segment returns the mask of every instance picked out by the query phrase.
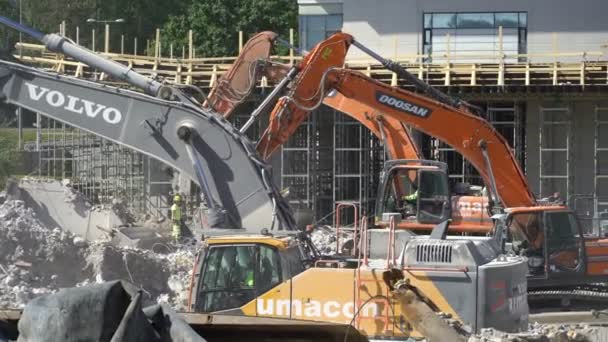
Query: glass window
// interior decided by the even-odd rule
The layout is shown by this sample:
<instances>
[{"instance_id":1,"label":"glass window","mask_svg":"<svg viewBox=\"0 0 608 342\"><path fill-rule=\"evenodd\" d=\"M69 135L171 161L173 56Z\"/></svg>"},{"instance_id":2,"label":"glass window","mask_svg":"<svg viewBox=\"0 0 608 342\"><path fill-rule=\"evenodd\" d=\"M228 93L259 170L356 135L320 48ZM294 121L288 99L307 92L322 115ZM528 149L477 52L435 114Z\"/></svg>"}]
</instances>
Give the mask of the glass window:
<instances>
[{"instance_id":1,"label":"glass window","mask_svg":"<svg viewBox=\"0 0 608 342\"><path fill-rule=\"evenodd\" d=\"M527 28L527 13L523 12L520 12L519 15L519 27L522 28Z\"/></svg>"},{"instance_id":2,"label":"glass window","mask_svg":"<svg viewBox=\"0 0 608 342\"><path fill-rule=\"evenodd\" d=\"M304 271L304 266L302 262L301 254L298 246L293 246L288 248L283 252L283 256L282 260L283 264L283 269L282 269L285 279L292 278L296 275Z\"/></svg>"},{"instance_id":3,"label":"glass window","mask_svg":"<svg viewBox=\"0 0 608 342\"><path fill-rule=\"evenodd\" d=\"M513 242L525 242L525 246L535 249L539 249L543 247L543 233L542 228L540 225L540 216L536 213L523 213L519 214L516 214L512 216L508 226L508 235Z\"/></svg>"},{"instance_id":4,"label":"glass window","mask_svg":"<svg viewBox=\"0 0 608 342\"><path fill-rule=\"evenodd\" d=\"M431 30L429 29L425 29L424 32L424 44L429 44L431 42L432 38Z\"/></svg>"},{"instance_id":5,"label":"glass window","mask_svg":"<svg viewBox=\"0 0 608 342\"><path fill-rule=\"evenodd\" d=\"M576 220L573 214L568 212L554 212L552 213L547 213L547 223L549 231L549 238L557 240L565 240L573 237L578 236L578 225Z\"/></svg>"},{"instance_id":6,"label":"glass window","mask_svg":"<svg viewBox=\"0 0 608 342\"><path fill-rule=\"evenodd\" d=\"M334 14L330 15L304 15L299 17L300 27L300 44L302 48L309 50L313 48L316 44L342 29L343 16L340 14Z\"/></svg>"},{"instance_id":7,"label":"glass window","mask_svg":"<svg viewBox=\"0 0 608 342\"><path fill-rule=\"evenodd\" d=\"M494 28L494 15L491 13L461 13L457 15L457 28Z\"/></svg>"},{"instance_id":8,"label":"glass window","mask_svg":"<svg viewBox=\"0 0 608 342\"><path fill-rule=\"evenodd\" d=\"M416 213L415 209L416 199L417 174L416 170L410 169L393 169L386 179L382 196L383 200L378 202L378 206L377 211L378 215L387 212L401 212L404 218L415 217Z\"/></svg>"},{"instance_id":9,"label":"glass window","mask_svg":"<svg viewBox=\"0 0 608 342\"><path fill-rule=\"evenodd\" d=\"M203 289L214 290L221 289L246 287L250 285L247 281L247 277L251 275L254 270L255 261L254 263L255 246L231 246L229 247L211 247L207 259L207 267L203 281Z\"/></svg>"},{"instance_id":10,"label":"glass window","mask_svg":"<svg viewBox=\"0 0 608 342\"><path fill-rule=\"evenodd\" d=\"M260 246L259 269L259 280L258 289L259 293L263 293L278 285L281 281L281 275L280 262L278 257L278 253L275 249L265 246Z\"/></svg>"},{"instance_id":11,"label":"glass window","mask_svg":"<svg viewBox=\"0 0 608 342\"><path fill-rule=\"evenodd\" d=\"M579 237L578 222L572 212L546 212L547 236L547 251L549 263L549 268L552 273L561 273L566 275L570 272L577 272L583 270L578 267L580 263L580 257L583 246Z\"/></svg>"},{"instance_id":12,"label":"glass window","mask_svg":"<svg viewBox=\"0 0 608 342\"><path fill-rule=\"evenodd\" d=\"M438 223L449 218L450 214L450 205L449 188L446 176L444 172L427 170L419 170L418 197L418 221L422 223Z\"/></svg>"},{"instance_id":13,"label":"glass window","mask_svg":"<svg viewBox=\"0 0 608 342\"><path fill-rule=\"evenodd\" d=\"M478 13L468 12L460 13L423 13L422 51L428 55L437 54L433 57L438 57L447 49L446 35L449 34L451 38L450 49L453 54L477 52L489 52L497 50L497 28L501 26L506 29L503 33L503 52L510 55L519 54L525 54L527 50L527 12L484 12ZM432 57L425 57L424 62L430 62ZM526 57L517 57L523 60Z\"/></svg>"},{"instance_id":14,"label":"glass window","mask_svg":"<svg viewBox=\"0 0 608 342\"><path fill-rule=\"evenodd\" d=\"M203 268L202 283L199 296L201 305L202 312L212 312L229 309L237 308L254 299L255 295L256 276L256 246L252 245L234 245L228 246L209 247L206 262Z\"/></svg>"},{"instance_id":15,"label":"glass window","mask_svg":"<svg viewBox=\"0 0 608 342\"><path fill-rule=\"evenodd\" d=\"M432 26L432 14L426 13L423 16L424 26L424 28L431 28Z\"/></svg>"},{"instance_id":16,"label":"glass window","mask_svg":"<svg viewBox=\"0 0 608 342\"><path fill-rule=\"evenodd\" d=\"M433 28L455 28L457 23L456 14L452 13L437 13L433 14L432 22Z\"/></svg>"},{"instance_id":17,"label":"glass window","mask_svg":"<svg viewBox=\"0 0 608 342\"><path fill-rule=\"evenodd\" d=\"M527 13L523 12L490 12L486 13L423 13L423 22L424 28L447 29L451 28L466 29L489 28L495 28L502 26L505 28L527 28Z\"/></svg>"},{"instance_id":18,"label":"glass window","mask_svg":"<svg viewBox=\"0 0 608 342\"><path fill-rule=\"evenodd\" d=\"M329 16L325 16L326 26L326 30L329 31L340 31L342 28L342 16L340 15L327 15Z\"/></svg>"},{"instance_id":19,"label":"glass window","mask_svg":"<svg viewBox=\"0 0 608 342\"><path fill-rule=\"evenodd\" d=\"M496 27L502 26L504 28L517 28L518 26L518 13L496 13L495 16L495 23Z\"/></svg>"}]
</instances>

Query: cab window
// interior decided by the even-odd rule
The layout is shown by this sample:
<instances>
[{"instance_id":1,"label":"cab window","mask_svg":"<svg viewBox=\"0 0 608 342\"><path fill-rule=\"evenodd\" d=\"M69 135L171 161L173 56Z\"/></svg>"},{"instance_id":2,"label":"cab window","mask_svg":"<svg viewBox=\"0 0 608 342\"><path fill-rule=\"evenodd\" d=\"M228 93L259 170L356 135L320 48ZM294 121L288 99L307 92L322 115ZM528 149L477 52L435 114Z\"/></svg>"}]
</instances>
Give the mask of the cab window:
<instances>
[{"instance_id":1,"label":"cab window","mask_svg":"<svg viewBox=\"0 0 608 342\"><path fill-rule=\"evenodd\" d=\"M419 183L418 188L418 221L422 223L438 223L450 218L451 213L451 207L449 195L449 188L447 180L444 173L440 171L420 170L418 179Z\"/></svg>"},{"instance_id":2,"label":"cab window","mask_svg":"<svg viewBox=\"0 0 608 342\"><path fill-rule=\"evenodd\" d=\"M386 212L400 212L404 219L411 218L415 218L416 214L416 208L415 208L417 197L417 170L411 169L395 169L390 171L383 189L382 201L379 201L376 210L378 214Z\"/></svg>"},{"instance_id":3,"label":"cab window","mask_svg":"<svg viewBox=\"0 0 608 342\"><path fill-rule=\"evenodd\" d=\"M547 218L547 224L549 231L549 238L558 240L569 239L579 236L578 228L578 224L575 217L572 213L568 212L548 212L546 216Z\"/></svg>"},{"instance_id":4,"label":"cab window","mask_svg":"<svg viewBox=\"0 0 608 342\"><path fill-rule=\"evenodd\" d=\"M508 224L508 240L517 245L517 247L541 249L543 246L543 233L540 224L540 216L536 213L521 213L519 214L514 214L511 218Z\"/></svg>"},{"instance_id":5,"label":"cab window","mask_svg":"<svg viewBox=\"0 0 608 342\"><path fill-rule=\"evenodd\" d=\"M568 272L577 271L579 266L583 247L580 237L578 222L573 213L564 211L558 211L554 212L548 212L545 214L547 227L547 244L548 256L551 272Z\"/></svg>"},{"instance_id":6,"label":"cab window","mask_svg":"<svg viewBox=\"0 0 608 342\"><path fill-rule=\"evenodd\" d=\"M280 263L276 249L265 246L260 246L259 269L259 282L258 291L260 294L266 292L280 283L281 283L281 274Z\"/></svg>"},{"instance_id":7,"label":"cab window","mask_svg":"<svg viewBox=\"0 0 608 342\"><path fill-rule=\"evenodd\" d=\"M277 251L273 247L254 245L229 245L227 246L209 246L202 268L201 285L199 289L197 304L197 311L212 312L237 308L252 300L258 295L270 289L281 282L281 271Z\"/></svg>"}]
</instances>

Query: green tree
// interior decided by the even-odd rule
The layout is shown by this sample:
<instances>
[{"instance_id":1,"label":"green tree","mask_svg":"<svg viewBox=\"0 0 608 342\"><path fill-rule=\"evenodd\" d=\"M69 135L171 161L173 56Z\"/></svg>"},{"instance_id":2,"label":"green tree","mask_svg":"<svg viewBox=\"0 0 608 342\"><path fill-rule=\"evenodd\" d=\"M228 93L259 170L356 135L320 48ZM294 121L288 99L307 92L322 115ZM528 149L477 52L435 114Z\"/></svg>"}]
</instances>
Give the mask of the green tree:
<instances>
[{"instance_id":1,"label":"green tree","mask_svg":"<svg viewBox=\"0 0 608 342\"><path fill-rule=\"evenodd\" d=\"M80 28L80 44L90 48L92 28L97 30L97 49L102 47L104 26L100 23L88 23L87 18L102 19L113 19L122 18L125 22L121 24L111 24L111 36L112 50L117 52L120 45L120 35L124 34L129 43L134 37L138 37L141 41L154 36L155 29L161 27L170 15L175 15L183 12L192 0L173 0L169 2L165 0L21 0L24 23L42 32L58 32L61 22L66 21L66 35L75 39L76 27ZM18 21L18 8L19 0L0 0L0 13Z\"/></svg>"},{"instance_id":2,"label":"green tree","mask_svg":"<svg viewBox=\"0 0 608 342\"><path fill-rule=\"evenodd\" d=\"M235 55L238 51L238 31L243 31L247 36L265 30L277 32L284 38L288 38L289 28L297 28L297 0L201 0L193 1L184 13L170 16L167 22L163 27L161 45L166 53L171 43L178 49L182 46L188 46L188 30L193 30L195 48L197 57L226 56Z\"/></svg>"},{"instance_id":3,"label":"green tree","mask_svg":"<svg viewBox=\"0 0 608 342\"><path fill-rule=\"evenodd\" d=\"M4 58L7 56L9 51L16 40L17 35L12 30L5 27L0 27L0 58ZM14 1L6 0L0 0L0 14L11 18L18 17L18 13L16 5Z\"/></svg>"}]
</instances>

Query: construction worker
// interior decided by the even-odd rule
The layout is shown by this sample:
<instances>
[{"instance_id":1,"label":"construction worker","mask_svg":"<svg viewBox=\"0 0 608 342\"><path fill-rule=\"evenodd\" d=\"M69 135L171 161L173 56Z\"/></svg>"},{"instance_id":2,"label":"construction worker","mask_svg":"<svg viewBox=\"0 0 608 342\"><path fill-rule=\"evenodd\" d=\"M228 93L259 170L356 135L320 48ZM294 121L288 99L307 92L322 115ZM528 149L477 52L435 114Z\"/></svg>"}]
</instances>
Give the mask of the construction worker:
<instances>
[{"instance_id":1,"label":"construction worker","mask_svg":"<svg viewBox=\"0 0 608 342\"><path fill-rule=\"evenodd\" d=\"M254 276L255 264L255 258L253 250L249 248L239 248L237 254L237 262L240 286L248 287L249 288L253 288L255 284Z\"/></svg>"},{"instance_id":2,"label":"construction worker","mask_svg":"<svg viewBox=\"0 0 608 342\"><path fill-rule=\"evenodd\" d=\"M173 199L173 204L171 207L172 232L173 239L177 242L181 239L182 231L182 223L181 221L182 217L181 200L181 196L178 194L176 194Z\"/></svg>"},{"instance_id":3,"label":"construction worker","mask_svg":"<svg viewBox=\"0 0 608 342\"><path fill-rule=\"evenodd\" d=\"M249 269L251 270L247 270L246 275L245 282L244 282L246 287L254 287L254 273L253 269Z\"/></svg>"},{"instance_id":4,"label":"construction worker","mask_svg":"<svg viewBox=\"0 0 608 342\"><path fill-rule=\"evenodd\" d=\"M402 201L403 200L409 203L414 204L417 202L418 195L418 191L416 188L415 192L409 195L406 195L402 197Z\"/></svg>"}]
</instances>

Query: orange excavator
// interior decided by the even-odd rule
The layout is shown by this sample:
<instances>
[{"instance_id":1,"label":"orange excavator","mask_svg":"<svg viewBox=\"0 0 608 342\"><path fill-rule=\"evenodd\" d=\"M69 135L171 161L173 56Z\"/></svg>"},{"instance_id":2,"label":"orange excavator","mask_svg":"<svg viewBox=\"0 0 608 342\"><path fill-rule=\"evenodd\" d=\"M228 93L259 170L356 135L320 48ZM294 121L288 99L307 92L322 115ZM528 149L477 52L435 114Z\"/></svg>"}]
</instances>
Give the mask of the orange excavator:
<instances>
[{"instance_id":1,"label":"orange excavator","mask_svg":"<svg viewBox=\"0 0 608 342\"><path fill-rule=\"evenodd\" d=\"M276 41L280 40L275 33L266 31L259 33L250 39L244 46L241 53L233 65L220 79L210 92L205 106L213 108L227 118L232 114L236 106L249 96L259 80L264 77L278 83L285 78L291 70L290 66L271 62L269 58L272 48ZM423 159L418 147L410 135L407 126L401 121L393 117L383 115L377 109L336 92L330 96L323 98L323 104L344 113L362 124L381 140L390 159L403 159L414 160ZM458 193L451 196L451 225L449 229L453 232L486 233L491 229L493 224L488 211L489 201L487 196L469 195L470 191L465 187L460 187ZM333 65L338 66L343 64L347 49L341 49L339 53L334 51L332 55ZM400 227L413 229L422 228L427 229L431 226L408 226L403 222ZM267 152L264 157L268 158L271 152ZM258 152L262 149L259 145Z\"/></svg>"},{"instance_id":2,"label":"orange excavator","mask_svg":"<svg viewBox=\"0 0 608 342\"><path fill-rule=\"evenodd\" d=\"M289 90L279 100L271 113L269 126L260 138L257 149L265 159L290 137L311 111L325 103L355 118L384 139L392 156L410 158L415 150L403 125L407 125L447 143L472 163L491 190L489 205L494 211L508 214L506 248L527 257L529 269L528 286L536 290L532 299L559 299L565 305L572 299L595 299L601 292L588 291L587 284L608 281L608 240L584 237L574 213L565 206L540 203L531 192L526 179L506 141L489 122L476 115L474 107L444 94L415 77L399 65L376 54L357 42L351 35L337 33L315 47L297 66L288 68L282 81L289 84ZM392 213L397 212L402 214L397 227L412 230L430 229L443 220L451 217L450 231L481 233L490 231L487 224L471 228L456 220L450 210L446 168L430 161L394 159L385 164L383 181L377 199L376 226L387 227ZM350 45L358 47L397 75L413 84L420 93L394 88L358 72L341 68ZM416 196L414 216L402 201L411 190ZM443 175L447 180L441 182L436 175ZM486 215L483 205L479 211Z\"/></svg>"}]
</instances>

